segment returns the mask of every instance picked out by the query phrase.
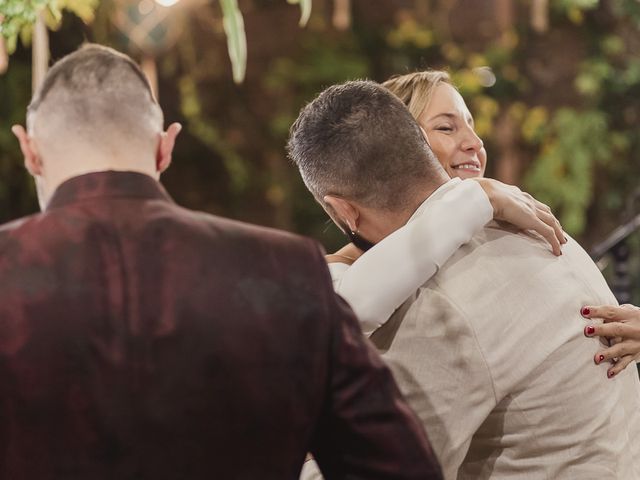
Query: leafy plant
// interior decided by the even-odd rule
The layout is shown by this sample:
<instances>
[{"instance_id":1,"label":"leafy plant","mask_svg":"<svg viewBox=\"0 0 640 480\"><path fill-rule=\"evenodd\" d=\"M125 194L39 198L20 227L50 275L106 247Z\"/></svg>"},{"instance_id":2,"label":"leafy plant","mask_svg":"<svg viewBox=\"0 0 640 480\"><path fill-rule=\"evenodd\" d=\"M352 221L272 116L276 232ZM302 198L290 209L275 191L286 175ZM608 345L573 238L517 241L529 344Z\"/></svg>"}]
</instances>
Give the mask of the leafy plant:
<instances>
[{"instance_id":1,"label":"leafy plant","mask_svg":"<svg viewBox=\"0 0 640 480\"><path fill-rule=\"evenodd\" d=\"M7 50L10 54L16 50L18 36L25 45L30 42L33 26L41 12L48 27L55 30L60 26L64 9L73 13L89 24L93 19L99 0L0 0L0 16L2 20L0 24L0 34L6 38Z\"/></svg>"},{"instance_id":2,"label":"leafy plant","mask_svg":"<svg viewBox=\"0 0 640 480\"><path fill-rule=\"evenodd\" d=\"M0 34L6 38L7 44L7 50L10 55L16 50L18 36L25 45L30 43L33 27L42 11L44 19L50 29L57 29L61 23L63 10L67 10L75 14L88 24L92 21L100 0L0 0ZM220 0L223 17L223 26L227 39L227 45L235 83L242 83L245 77L247 58L247 43L243 17L236 0ZM300 26L305 27L312 12L312 0L286 0L291 4L299 4L301 11Z\"/></svg>"},{"instance_id":3,"label":"leafy plant","mask_svg":"<svg viewBox=\"0 0 640 480\"><path fill-rule=\"evenodd\" d=\"M227 38L227 43L229 55L232 64L233 76L235 82L240 84L243 80L246 72L247 50L246 36L243 17L240 11L236 0L220 0L220 4L223 12L223 25Z\"/></svg>"},{"instance_id":4,"label":"leafy plant","mask_svg":"<svg viewBox=\"0 0 640 480\"><path fill-rule=\"evenodd\" d=\"M585 229L587 208L593 200L594 173L598 165L605 165L611 160L616 149L615 140L609 133L609 123L607 117L603 112L596 110L582 112L569 108L561 108L555 114L549 125L543 150L525 179L526 186L530 191L534 191L542 201L550 205L559 215L565 229L572 234L580 233Z\"/></svg>"},{"instance_id":5,"label":"leafy plant","mask_svg":"<svg viewBox=\"0 0 640 480\"><path fill-rule=\"evenodd\" d=\"M247 53L247 43L243 17L236 0L220 0L223 16L223 24L227 39L227 44L233 72L233 78L236 83L242 83L244 79L246 71ZM299 4L301 9L300 26L305 27L310 17L312 8L312 0L286 0L291 4Z\"/></svg>"},{"instance_id":6,"label":"leafy plant","mask_svg":"<svg viewBox=\"0 0 640 480\"><path fill-rule=\"evenodd\" d=\"M301 16L299 24L302 27L306 26L310 17L312 9L312 0L286 0L291 4L299 4L301 8Z\"/></svg>"}]
</instances>

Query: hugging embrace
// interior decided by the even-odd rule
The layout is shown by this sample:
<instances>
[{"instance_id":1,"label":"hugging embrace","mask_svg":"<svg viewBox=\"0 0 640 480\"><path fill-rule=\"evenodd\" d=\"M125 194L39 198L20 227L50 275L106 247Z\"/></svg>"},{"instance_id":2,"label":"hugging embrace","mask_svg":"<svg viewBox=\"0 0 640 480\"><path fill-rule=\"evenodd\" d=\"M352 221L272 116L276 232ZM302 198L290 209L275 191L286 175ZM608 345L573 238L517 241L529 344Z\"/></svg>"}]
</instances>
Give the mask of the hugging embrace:
<instances>
[{"instance_id":1,"label":"hugging embrace","mask_svg":"<svg viewBox=\"0 0 640 480\"><path fill-rule=\"evenodd\" d=\"M158 180L172 162L172 151L181 126L168 125L143 72L128 56L99 45L86 45L55 63L27 109L26 128L14 125L27 168L35 179L42 212L0 226L0 480L223 479L294 479L321 475L312 461L303 462L310 451L327 479L438 480L442 478L638 479L638 378L633 368L632 325L587 323L586 336L622 337L604 350L595 338L584 338L581 306L616 302L597 269L580 247L565 236L549 209L517 189L486 179L450 179L482 175L487 156L464 103L444 75L427 76L436 87L420 93L411 86L423 76L397 78L397 96L373 82L352 82L329 88L303 110L292 129L289 150L313 196L355 242L330 257L333 285L320 247L313 240L185 209L174 202ZM639 318L635 307L610 307L611 317ZM586 317L599 317L600 307L591 308ZM359 316L334 292L334 286Z\"/></svg>"},{"instance_id":2,"label":"hugging embrace","mask_svg":"<svg viewBox=\"0 0 640 480\"><path fill-rule=\"evenodd\" d=\"M585 337L581 306L616 302L595 264L575 241L566 239L561 255L552 255L542 237L492 222L484 226L492 210L477 183L451 179L426 142L443 141L427 129L426 135L402 102L384 87L369 81L354 81L328 88L302 110L290 133L289 151L311 193L336 223L369 250L350 266L332 267L335 285L359 315L364 329L390 366L403 393L423 423L446 478L592 479L640 479L640 385L635 367L622 371L611 381L607 379L607 362L593 363L593 354L599 350L598 340ZM449 84L440 85L453 102L432 99L431 108L440 108L432 122L446 125L445 136L456 130L472 130L464 102ZM483 145L476 135L467 134L469 163L474 166ZM469 209L476 211L468 239L453 223L467 218ZM303 472L303 479L319 476L309 462ZM355 257L338 252L337 257Z\"/></svg>"}]
</instances>

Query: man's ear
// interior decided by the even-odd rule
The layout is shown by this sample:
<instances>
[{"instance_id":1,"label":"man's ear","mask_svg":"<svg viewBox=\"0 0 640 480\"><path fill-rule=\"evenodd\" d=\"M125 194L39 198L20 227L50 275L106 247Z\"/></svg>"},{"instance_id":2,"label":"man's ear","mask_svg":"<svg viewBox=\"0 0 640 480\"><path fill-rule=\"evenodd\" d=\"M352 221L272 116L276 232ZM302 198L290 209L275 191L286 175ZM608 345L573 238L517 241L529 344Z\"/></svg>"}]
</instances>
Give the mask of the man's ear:
<instances>
[{"instance_id":1,"label":"man's ear","mask_svg":"<svg viewBox=\"0 0 640 480\"><path fill-rule=\"evenodd\" d=\"M156 158L156 168L158 173L162 173L170 166L172 158L172 154L175 144L176 138L182 129L182 125L178 123L174 123L169 126L167 130L161 134L161 135Z\"/></svg>"},{"instance_id":2,"label":"man's ear","mask_svg":"<svg viewBox=\"0 0 640 480\"><path fill-rule=\"evenodd\" d=\"M360 217L360 212L357 206L343 198L332 195L327 195L322 199L328 207L330 207L337 218L342 224L347 226L352 232L358 232L358 225Z\"/></svg>"},{"instance_id":3,"label":"man's ear","mask_svg":"<svg viewBox=\"0 0 640 480\"><path fill-rule=\"evenodd\" d=\"M19 142L21 151L23 155L26 169L34 176L38 176L42 175L42 163L36 146L33 140L22 126L18 125L15 125L10 129L17 138Z\"/></svg>"}]
</instances>

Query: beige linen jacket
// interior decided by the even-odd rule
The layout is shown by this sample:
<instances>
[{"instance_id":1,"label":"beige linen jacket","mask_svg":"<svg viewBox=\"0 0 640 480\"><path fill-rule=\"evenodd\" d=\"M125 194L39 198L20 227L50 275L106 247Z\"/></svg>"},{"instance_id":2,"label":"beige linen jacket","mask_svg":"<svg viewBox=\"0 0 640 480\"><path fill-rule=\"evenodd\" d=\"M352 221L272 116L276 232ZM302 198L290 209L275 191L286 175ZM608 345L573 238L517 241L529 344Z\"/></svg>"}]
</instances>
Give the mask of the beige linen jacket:
<instances>
[{"instance_id":1,"label":"beige linen jacket","mask_svg":"<svg viewBox=\"0 0 640 480\"><path fill-rule=\"evenodd\" d=\"M593 357L600 347L599 340L582 335L587 322L579 313L581 306L616 303L597 267L577 243L570 239L561 257L554 257L541 239L505 230L492 223L474 236L470 243L461 247L371 338L391 366L402 391L423 422L447 479L599 479L640 479L640 381L634 364L612 380L606 377L607 365L594 365Z\"/></svg>"}]
</instances>

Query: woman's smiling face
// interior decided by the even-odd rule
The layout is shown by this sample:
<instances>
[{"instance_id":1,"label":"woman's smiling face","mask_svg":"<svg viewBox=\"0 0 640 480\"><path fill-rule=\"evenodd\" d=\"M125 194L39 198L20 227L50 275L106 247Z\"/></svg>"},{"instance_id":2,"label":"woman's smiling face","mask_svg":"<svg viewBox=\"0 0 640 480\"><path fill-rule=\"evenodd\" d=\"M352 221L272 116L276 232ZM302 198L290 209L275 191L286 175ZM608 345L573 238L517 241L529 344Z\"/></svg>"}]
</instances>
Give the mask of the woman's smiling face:
<instances>
[{"instance_id":1,"label":"woman's smiling face","mask_svg":"<svg viewBox=\"0 0 640 480\"><path fill-rule=\"evenodd\" d=\"M485 171L487 157L482 140L475 134L473 119L462 97L456 89L447 83L441 83L434 88L429 103L418 118L418 122L426 132L431 148L444 168L451 177L470 178L483 176Z\"/></svg>"}]
</instances>

